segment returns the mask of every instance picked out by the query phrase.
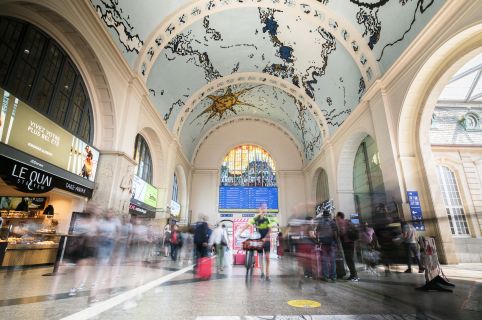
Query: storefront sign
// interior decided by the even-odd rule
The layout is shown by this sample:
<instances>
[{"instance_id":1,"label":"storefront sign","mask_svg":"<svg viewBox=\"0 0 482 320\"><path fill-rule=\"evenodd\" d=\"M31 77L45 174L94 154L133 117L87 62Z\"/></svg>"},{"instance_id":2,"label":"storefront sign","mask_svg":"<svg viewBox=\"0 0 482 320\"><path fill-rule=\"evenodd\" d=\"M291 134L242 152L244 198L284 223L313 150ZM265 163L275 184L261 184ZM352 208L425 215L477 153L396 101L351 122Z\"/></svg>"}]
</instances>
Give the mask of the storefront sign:
<instances>
[{"instance_id":1,"label":"storefront sign","mask_svg":"<svg viewBox=\"0 0 482 320\"><path fill-rule=\"evenodd\" d=\"M99 152L91 146L81 140L30 107L8 92L0 88L0 101L1 105L0 116L0 141L37 158L45 161L84 178L90 181L94 181L99 156Z\"/></svg>"},{"instance_id":2,"label":"storefront sign","mask_svg":"<svg viewBox=\"0 0 482 320\"><path fill-rule=\"evenodd\" d=\"M155 211L144 208L143 208L132 203L130 203L129 208L129 213L135 216L141 217L144 218L155 218Z\"/></svg>"},{"instance_id":3,"label":"storefront sign","mask_svg":"<svg viewBox=\"0 0 482 320\"><path fill-rule=\"evenodd\" d=\"M409 203L412 219L412 223L415 229L420 231L424 231L425 229L424 223L423 220L423 216L419 198L418 193L417 191L407 191L407 196Z\"/></svg>"},{"instance_id":4,"label":"storefront sign","mask_svg":"<svg viewBox=\"0 0 482 320\"><path fill-rule=\"evenodd\" d=\"M28 193L44 193L56 188L63 189L82 196L91 197L93 190L48 172L7 157L3 155L0 155L0 161L2 165L0 169L0 176L6 183L14 186L20 191Z\"/></svg>"}]
</instances>

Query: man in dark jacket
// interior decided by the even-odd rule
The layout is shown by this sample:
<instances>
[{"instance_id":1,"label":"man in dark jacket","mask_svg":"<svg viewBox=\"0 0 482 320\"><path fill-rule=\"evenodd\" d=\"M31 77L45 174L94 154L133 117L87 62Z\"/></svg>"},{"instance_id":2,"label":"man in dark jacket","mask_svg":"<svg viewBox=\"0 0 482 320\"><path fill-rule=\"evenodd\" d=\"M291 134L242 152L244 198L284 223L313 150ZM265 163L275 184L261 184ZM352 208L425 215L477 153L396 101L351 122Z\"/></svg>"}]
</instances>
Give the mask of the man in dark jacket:
<instances>
[{"instance_id":1,"label":"man in dark jacket","mask_svg":"<svg viewBox=\"0 0 482 320\"><path fill-rule=\"evenodd\" d=\"M209 227L206 221L207 220L206 216L202 215L201 214L200 219L201 220L196 223L194 231L194 238L193 238L195 253L195 261L200 258L207 257L208 255L208 250L209 234L210 232Z\"/></svg>"},{"instance_id":2,"label":"man in dark jacket","mask_svg":"<svg viewBox=\"0 0 482 320\"><path fill-rule=\"evenodd\" d=\"M344 220L345 216L343 212L338 212L336 218L336 222L338 227L340 240L341 242L346 263L349 269L350 273L348 280L355 282L358 282L359 280L356 269L354 259L354 242L357 240L358 234L356 229L349 220Z\"/></svg>"}]
</instances>

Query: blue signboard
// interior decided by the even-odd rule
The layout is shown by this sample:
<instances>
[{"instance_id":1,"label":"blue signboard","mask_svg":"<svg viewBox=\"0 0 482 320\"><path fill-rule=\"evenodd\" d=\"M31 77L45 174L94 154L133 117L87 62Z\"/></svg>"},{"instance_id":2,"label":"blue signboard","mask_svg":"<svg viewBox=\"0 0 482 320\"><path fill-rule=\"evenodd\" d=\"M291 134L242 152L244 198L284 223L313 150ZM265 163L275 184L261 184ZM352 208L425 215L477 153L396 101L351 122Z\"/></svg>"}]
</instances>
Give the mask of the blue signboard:
<instances>
[{"instance_id":1,"label":"blue signboard","mask_svg":"<svg viewBox=\"0 0 482 320\"><path fill-rule=\"evenodd\" d=\"M251 187L229 186L221 186L219 190L219 212L256 212L261 203L267 203L268 212L278 212L278 187Z\"/></svg>"},{"instance_id":2,"label":"blue signboard","mask_svg":"<svg viewBox=\"0 0 482 320\"><path fill-rule=\"evenodd\" d=\"M423 220L423 216L419 198L418 193L417 191L407 191L407 196L410 208L411 215L412 219L412 223L416 230L423 231L425 230L425 228Z\"/></svg>"}]
</instances>

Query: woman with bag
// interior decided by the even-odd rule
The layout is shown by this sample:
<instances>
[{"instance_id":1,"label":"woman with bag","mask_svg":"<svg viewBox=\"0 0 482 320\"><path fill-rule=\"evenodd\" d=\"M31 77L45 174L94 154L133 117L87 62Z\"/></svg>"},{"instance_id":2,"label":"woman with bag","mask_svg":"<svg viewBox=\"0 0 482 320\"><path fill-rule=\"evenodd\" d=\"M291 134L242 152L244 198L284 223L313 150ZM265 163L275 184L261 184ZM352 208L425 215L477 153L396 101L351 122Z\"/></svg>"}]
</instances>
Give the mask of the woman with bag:
<instances>
[{"instance_id":1,"label":"woman with bag","mask_svg":"<svg viewBox=\"0 0 482 320\"><path fill-rule=\"evenodd\" d=\"M216 252L216 268L217 272L222 272L224 268L222 267L224 266L223 262L225 247L229 246L228 245L228 237L225 224L220 225L218 224L211 234L209 241L209 245L212 246L214 245Z\"/></svg>"}]
</instances>

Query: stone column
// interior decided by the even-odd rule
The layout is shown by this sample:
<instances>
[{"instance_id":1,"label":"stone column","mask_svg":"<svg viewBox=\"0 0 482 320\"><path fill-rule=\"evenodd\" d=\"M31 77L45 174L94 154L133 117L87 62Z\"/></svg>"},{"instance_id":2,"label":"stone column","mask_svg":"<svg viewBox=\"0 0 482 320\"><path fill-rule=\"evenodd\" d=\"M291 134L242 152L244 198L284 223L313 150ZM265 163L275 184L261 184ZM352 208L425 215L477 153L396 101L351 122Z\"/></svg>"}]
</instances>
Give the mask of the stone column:
<instances>
[{"instance_id":1,"label":"stone column","mask_svg":"<svg viewBox=\"0 0 482 320\"><path fill-rule=\"evenodd\" d=\"M92 199L93 201L97 202L100 207L104 209L111 208L115 210L121 214L128 213L131 193L132 180L136 164L134 160L122 152L110 151L101 151L100 157L97 170L97 174L95 180L95 188Z\"/></svg>"}]
</instances>

